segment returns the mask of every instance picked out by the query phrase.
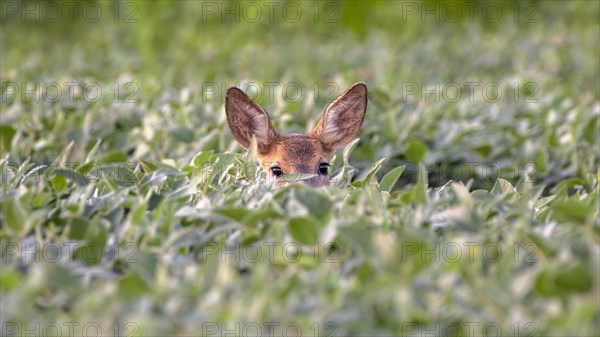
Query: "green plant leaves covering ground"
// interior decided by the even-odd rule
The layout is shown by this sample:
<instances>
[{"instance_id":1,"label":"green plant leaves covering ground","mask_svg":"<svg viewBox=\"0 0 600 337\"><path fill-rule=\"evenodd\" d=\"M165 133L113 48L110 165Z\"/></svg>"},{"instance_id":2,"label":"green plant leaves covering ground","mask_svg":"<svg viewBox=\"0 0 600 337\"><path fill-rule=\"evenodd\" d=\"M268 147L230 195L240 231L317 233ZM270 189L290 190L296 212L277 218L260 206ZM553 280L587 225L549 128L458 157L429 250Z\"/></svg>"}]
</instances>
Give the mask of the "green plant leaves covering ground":
<instances>
[{"instance_id":1,"label":"green plant leaves covering ground","mask_svg":"<svg viewBox=\"0 0 600 337\"><path fill-rule=\"evenodd\" d=\"M152 336L198 335L421 336L428 334L452 336L597 336L600 330L598 145L599 91L598 74L599 4L593 1L486 2L466 3L450 8L443 2L292 2L293 8L278 2L269 18L266 3L181 1L97 2L102 16L77 11L56 21L42 2L32 15L22 15L24 1L11 1L2 14L2 92L0 136L2 268L0 274L2 335L101 335ZM243 86L269 111L278 130L304 131L315 125L321 111L339 94L356 81L365 81L370 88L368 112L358 140L339 152L332 164L333 186L317 190L296 186L273 190L253 160L238 147L226 127L223 92L231 85ZM423 15L425 5L435 13Z\"/></svg>"}]
</instances>

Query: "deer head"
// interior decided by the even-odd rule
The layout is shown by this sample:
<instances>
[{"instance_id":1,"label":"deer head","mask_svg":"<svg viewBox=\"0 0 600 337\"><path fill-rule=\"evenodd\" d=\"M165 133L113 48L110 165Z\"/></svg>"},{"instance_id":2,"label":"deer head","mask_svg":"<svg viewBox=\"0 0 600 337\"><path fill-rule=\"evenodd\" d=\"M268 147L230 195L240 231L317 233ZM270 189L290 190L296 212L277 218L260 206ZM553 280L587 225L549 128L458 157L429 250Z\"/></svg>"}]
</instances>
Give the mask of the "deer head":
<instances>
[{"instance_id":1,"label":"deer head","mask_svg":"<svg viewBox=\"0 0 600 337\"><path fill-rule=\"evenodd\" d=\"M356 137L361 127L366 112L367 102L367 86L363 83L356 83L328 106L314 129L306 134L281 134L273 128L268 113L241 90L234 87L227 90L225 108L229 127L234 137L241 146L246 149L250 146L252 137L255 137L257 145L257 156L262 168L267 171L271 178L275 181L288 174L311 174L315 176L300 181L310 186L317 187L329 185L329 164L336 149L344 146ZM276 182L277 188L289 183Z\"/></svg>"}]
</instances>

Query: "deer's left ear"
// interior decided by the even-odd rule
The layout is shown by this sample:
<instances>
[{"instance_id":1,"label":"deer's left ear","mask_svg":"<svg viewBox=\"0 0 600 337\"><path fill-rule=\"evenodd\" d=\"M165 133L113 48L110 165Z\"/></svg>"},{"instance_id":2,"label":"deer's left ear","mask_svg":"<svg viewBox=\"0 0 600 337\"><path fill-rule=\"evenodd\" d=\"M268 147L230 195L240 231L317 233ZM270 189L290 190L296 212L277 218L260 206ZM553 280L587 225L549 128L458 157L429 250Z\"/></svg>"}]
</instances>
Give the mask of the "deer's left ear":
<instances>
[{"instance_id":1,"label":"deer's left ear","mask_svg":"<svg viewBox=\"0 0 600 337\"><path fill-rule=\"evenodd\" d=\"M343 147L356 137L362 125L366 111L367 105L367 86L363 83L356 83L327 107L323 115L316 126L311 133L319 138L324 147L330 150Z\"/></svg>"},{"instance_id":2,"label":"deer's left ear","mask_svg":"<svg viewBox=\"0 0 600 337\"><path fill-rule=\"evenodd\" d=\"M247 149L251 143L252 137L256 138L259 151L266 152L271 145L272 141L277 137L277 131L272 127L268 113L249 97L240 89L233 87L227 90L225 107L228 124L231 131L234 137L242 147Z\"/></svg>"}]
</instances>

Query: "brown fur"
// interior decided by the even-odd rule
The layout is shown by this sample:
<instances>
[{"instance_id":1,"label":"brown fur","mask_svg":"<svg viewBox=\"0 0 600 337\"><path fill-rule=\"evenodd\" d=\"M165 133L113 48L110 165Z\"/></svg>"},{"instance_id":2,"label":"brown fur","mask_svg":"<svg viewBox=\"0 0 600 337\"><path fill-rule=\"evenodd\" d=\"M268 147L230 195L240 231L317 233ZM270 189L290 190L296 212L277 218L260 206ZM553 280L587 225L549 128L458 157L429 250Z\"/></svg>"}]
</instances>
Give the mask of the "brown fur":
<instances>
[{"instance_id":1,"label":"brown fur","mask_svg":"<svg viewBox=\"0 0 600 337\"><path fill-rule=\"evenodd\" d=\"M258 151L257 155L262 167L274 177L272 173L273 167L281 168L284 174L293 174L302 173L316 175L311 178L300 181L306 184L316 187L329 185L329 175L320 174L319 169L320 164L329 163L333 156L335 149L345 146L356 136L360 129L366 112L367 100L367 87L362 83L356 83L328 106L316 127L306 135L298 134L281 135L272 127L268 114L257 104L238 88L230 88L227 92L225 108L229 127L234 137L242 147L248 148L253 136L257 139ZM287 183L278 182L275 186L282 186Z\"/></svg>"}]
</instances>

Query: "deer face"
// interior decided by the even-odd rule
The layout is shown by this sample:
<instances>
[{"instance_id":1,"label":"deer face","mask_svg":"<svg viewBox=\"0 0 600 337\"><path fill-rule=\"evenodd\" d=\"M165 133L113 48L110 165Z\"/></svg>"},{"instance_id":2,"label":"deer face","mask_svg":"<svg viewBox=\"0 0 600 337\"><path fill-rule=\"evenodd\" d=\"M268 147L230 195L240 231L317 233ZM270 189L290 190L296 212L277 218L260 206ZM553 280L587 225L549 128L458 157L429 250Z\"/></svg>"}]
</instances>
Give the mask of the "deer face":
<instances>
[{"instance_id":1,"label":"deer face","mask_svg":"<svg viewBox=\"0 0 600 337\"><path fill-rule=\"evenodd\" d=\"M229 127L234 137L241 146L247 149L251 143L252 137L256 137L257 147L257 156L263 169L267 171L274 181L288 174L311 174L315 176L300 181L310 186L317 187L329 185L329 163L333 156L335 150L348 144L358 134L366 112L367 100L367 86L362 83L356 83L327 107L315 128L307 134L293 134L283 135L278 133L272 126L267 112L258 105L241 90L234 87L227 91L225 108ZM283 186L289 183L276 182L276 186Z\"/></svg>"}]
</instances>

